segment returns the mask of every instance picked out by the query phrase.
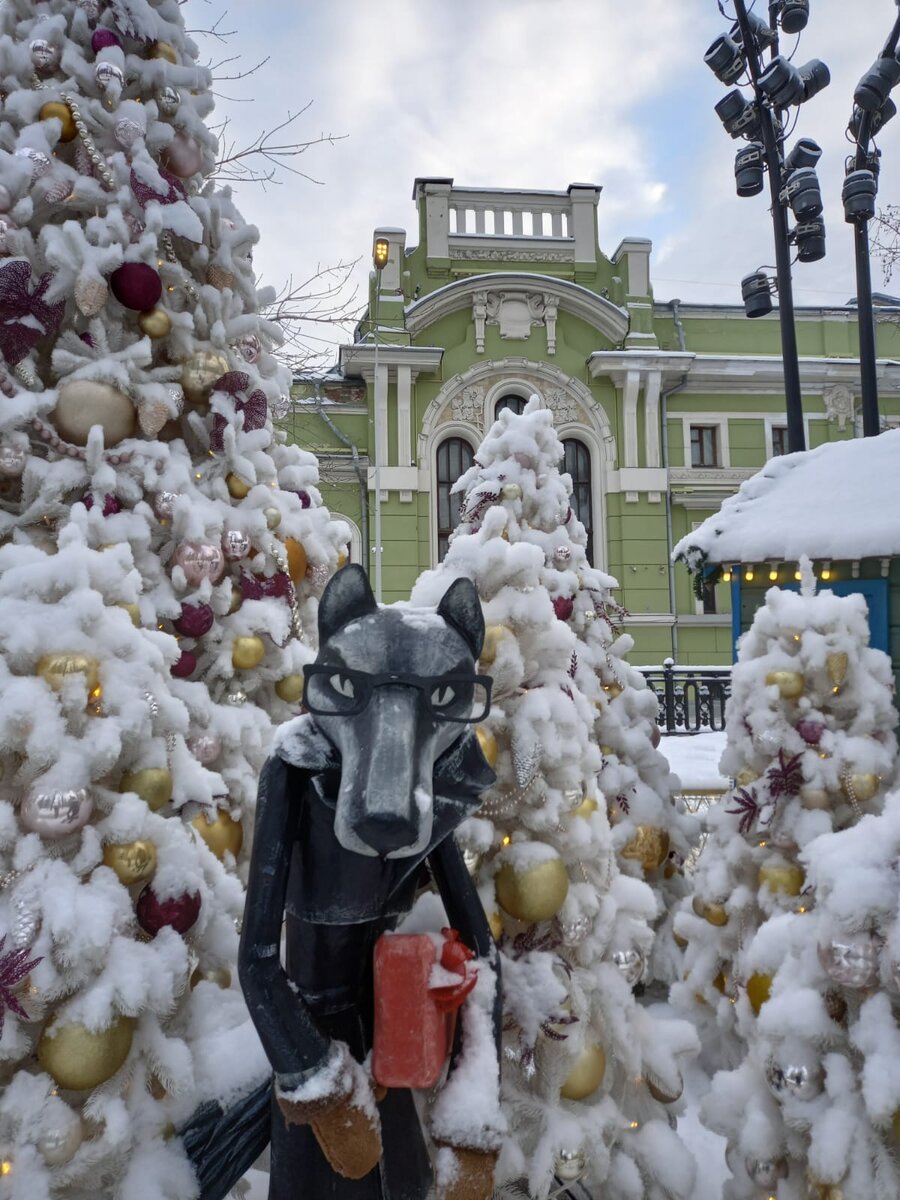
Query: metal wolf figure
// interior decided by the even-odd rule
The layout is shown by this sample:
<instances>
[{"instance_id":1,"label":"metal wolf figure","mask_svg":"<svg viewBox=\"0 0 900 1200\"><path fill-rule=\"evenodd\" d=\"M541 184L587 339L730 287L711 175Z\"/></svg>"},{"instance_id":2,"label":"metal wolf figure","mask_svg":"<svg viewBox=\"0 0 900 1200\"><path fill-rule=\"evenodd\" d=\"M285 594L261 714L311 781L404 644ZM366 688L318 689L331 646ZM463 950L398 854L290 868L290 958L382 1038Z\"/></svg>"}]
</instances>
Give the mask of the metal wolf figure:
<instances>
[{"instance_id":1,"label":"metal wolf figure","mask_svg":"<svg viewBox=\"0 0 900 1200\"><path fill-rule=\"evenodd\" d=\"M306 668L305 715L286 725L261 780L239 967L244 994L275 1075L271 1096L259 1092L231 1113L201 1113L182 1135L199 1176L204 1200L219 1200L271 1138L270 1200L424 1200L432 1194L432 1168L411 1092L395 1088L376 1098L360 1064L372 1048L373 1004L372 957L376 940L410 910L425 866L440 891L450 923L472 950L498 973L491 1020L496 1058L487 1069L499 1073L501 999L497 955L482 907L451 831L479 805L479 795L494 779L471 728L474 695L490 682L474 675L485 629L475 586L465 579L452 584L435 613L377 605L361 567L351 565L335 575L323 594L319 610L320 649L316 662ZM437 1153L440 1200L490 1200L498 1139L483 1129L477 1144L444 1145ZM467 1051L458 1033L449 1072ZM284 923L285 965L278 952Z\"/></svg>"}]
</instances>

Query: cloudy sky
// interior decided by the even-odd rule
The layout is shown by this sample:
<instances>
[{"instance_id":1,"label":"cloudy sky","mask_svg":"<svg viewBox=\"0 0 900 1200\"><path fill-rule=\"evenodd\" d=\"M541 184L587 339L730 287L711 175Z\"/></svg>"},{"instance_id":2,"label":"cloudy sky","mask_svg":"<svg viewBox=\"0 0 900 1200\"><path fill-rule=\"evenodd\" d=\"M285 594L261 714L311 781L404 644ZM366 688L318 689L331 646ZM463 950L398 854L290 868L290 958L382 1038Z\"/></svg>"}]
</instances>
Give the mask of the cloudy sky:
<instances>
[{"instance_id":1,"label":"cloudy sky","mask_svg":"<svg viewBox=\"0 0 900 1200\"><path fill-rule=\"evenodd\" d=\"M230 136L240 145L309 103L295 127L300 139L331 133L341 140L311 148L298 163L316 182L281 173L281 184L238 188L239 204L262 234L255 261L263 281L278 286L289 276L303 280L321 266L362 257L356 276L363 298L374 226L405 226L414 242L413 180L417 176L451 176L458 185L564 190L574 180L600 183L599 230L601 248L610 254L626 234L653 238L652 278L658 300L739 302L739 278L774 259L766 198L737 199L732 167L736 145L724 132L712 108L725 91L702 61L707 46L731 24L733 9L723 0L724 18L716 0L350 0L233 0L191 0L187 24L207 24L224 11L222 29L237 31L225 50L203 40L210 58L238 52L244 66L268 56L268 62L249 80L219 83L219 114L230 119ZM811 0L811 17L793 61L822 58L833 72L831 86L800 110L795 136L815 137L825 151L819 167L826 203L828 257L821 263L794 268L798 304L842 304L855 294L851 228L843 222L840 192L847 146L844 135L856 81L877 55L897 14L896 0ZM900 122L900 117L884 130L881 202L900 200ZM336 344L343 335L326 329L321 335ZM879 268L875 270L875 290L885 289Z\"/></svg>"}]
</instances>

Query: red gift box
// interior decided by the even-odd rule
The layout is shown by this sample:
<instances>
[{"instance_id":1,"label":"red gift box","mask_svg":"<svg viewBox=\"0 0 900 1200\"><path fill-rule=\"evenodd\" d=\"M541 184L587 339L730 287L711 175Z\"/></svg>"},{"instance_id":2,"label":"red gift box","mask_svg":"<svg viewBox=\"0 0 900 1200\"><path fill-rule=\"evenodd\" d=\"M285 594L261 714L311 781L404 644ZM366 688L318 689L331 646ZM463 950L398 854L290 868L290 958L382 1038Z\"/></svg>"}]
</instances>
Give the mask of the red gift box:
<instances>
[{"instance_id":1,"label":"red gift box","mask_svg":"<svg viewBox=\"0 0 900 1200\"><path fill-rule=\"evenodd\" d=\"M443 941L429 934L385 934L378 939L374 952L374 1023L372 1068L375 1081L385 1087L430 1088L438 1081L451 1051L457 1011L477 981L477 969L469 962L475 955L460 941L457 931L444 929ZM458 982L433 981L434 968L438 965L459 978Z\"/></svg>"}]
</instances>

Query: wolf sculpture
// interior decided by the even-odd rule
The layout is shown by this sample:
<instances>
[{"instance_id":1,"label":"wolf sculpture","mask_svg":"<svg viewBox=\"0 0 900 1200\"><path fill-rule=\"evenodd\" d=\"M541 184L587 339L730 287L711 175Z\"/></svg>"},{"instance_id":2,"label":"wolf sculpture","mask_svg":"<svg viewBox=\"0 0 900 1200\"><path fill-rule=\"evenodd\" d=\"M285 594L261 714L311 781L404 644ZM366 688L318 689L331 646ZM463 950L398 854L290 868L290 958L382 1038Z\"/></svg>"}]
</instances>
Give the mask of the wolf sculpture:
<instances>
[{"instance_id":1,"label":"wolf sculpture","mask_svg":"<svg viewBox=\"0 0 900 1200\"><path fill-rule=\"evenodd\" d=\"M494 781L469 721L485 626L477 593L468 579L453 583L435 612L377 605L361 568L350 565L333 576L319 604L319 657L306 669L305 714L284 727L261 779L239 966L243 993L276 1077L270 1098L260 1091L224 1115L219 1108L199 1113L182 1136L200 1180L203 1200L220 1200L271 1139L270 1200L424 1200L432 1194L432 1167L411 1092L395 1088L376 1100L361 1064L372 1048L373 1008L372 958L375 941L410 911L425 868L437 886L451 924L480 959L489 962L497 980L490 1015L496 1058L485 1066L498 1077L502 1003L497 954L482 907L451 831L479 805L479 794ZM438 1128L438 1195L444 1200L490 1200L501 1118L494 1129L483 1121L473 1137L452 1138ZM465 1054L465 1015L458 1028L449 1074ZM284 967L278 952L284 923Z\"/></svg>"}]
</instances>

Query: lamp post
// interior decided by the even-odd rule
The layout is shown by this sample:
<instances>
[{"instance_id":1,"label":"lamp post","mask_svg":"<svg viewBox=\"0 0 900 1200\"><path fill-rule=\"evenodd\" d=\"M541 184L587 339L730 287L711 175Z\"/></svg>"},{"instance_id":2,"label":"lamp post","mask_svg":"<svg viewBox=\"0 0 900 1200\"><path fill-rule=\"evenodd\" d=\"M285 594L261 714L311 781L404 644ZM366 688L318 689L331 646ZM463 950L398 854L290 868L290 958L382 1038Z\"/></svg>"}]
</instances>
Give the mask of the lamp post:
<instances>
[{"instance_id":1,"label":"lamp post","mask_svg":"<svg viewBox=\"0 0 900 1200\"><path fill-rule=\"evenodd\" d=\"M377 423L378 413L377 407L379 380L378 365L378 302L381 286L382 272L389 259L390 245L388 239L383 237L376 237L373 247L373 263L376 273L372 315L372 329L374 344L374 399L375 403L374 438L375 465L374 474L375 507L374 514L374 589L376 601L380 603L382 599L382 533L381 510L381 458Z\"/></svg>"},{"instance_id":2,"label":"lamp post","mask_svg":"<svg viewBox=\"0 0 900 1200\"><path fill-rule=\"evenodd\" d=\"M900 29L899 14L880 56L858 84L854 94L854 107L848 129L850 139L856 143L856 152L848 158L842 196L846 221L854 226L854 235L862 406L863 436L876 436L880 431L876 367L876 344L868 224L874 216L881 151L871 147L872 138L897 111L888 93L900 79L900 63L896 58Z\"/></svg>"},{"instance_id":3,"label":"lamp post","mask_svg":"<svg viewBox=\"0 0 900 1200\"><path fill-rule=\"evenodd\" d=\"M735 163L736 186L740 196L752 196L763 192L763 173L768 172L774 235L789 451L805 450L805 442L791 275L791 244L796 245L799 261L818 261L825 253L821 195L813 168L821 152L814 142L803 138L789 155L785 157L785 113L818 93L831 80L827 67L817 59L798 68L779 54L779 34L801 33L808 20L809 0L768 0L768 21L747 9L745 0L733 0L737 19L729 33L715 40L704 59L723 84L734 84L746 74L754 96L749 102L739 88L732 89L715 108L730 136L748 140L749 146L739 151ZM742 290L747 317L759 317L772 311L771 284L761 269L743 279ZM798 221L794 229L789 229L787 211L789 206ZM768 64L763 57L767 48L771 52Z\"/></svg>"}]
</instances>

